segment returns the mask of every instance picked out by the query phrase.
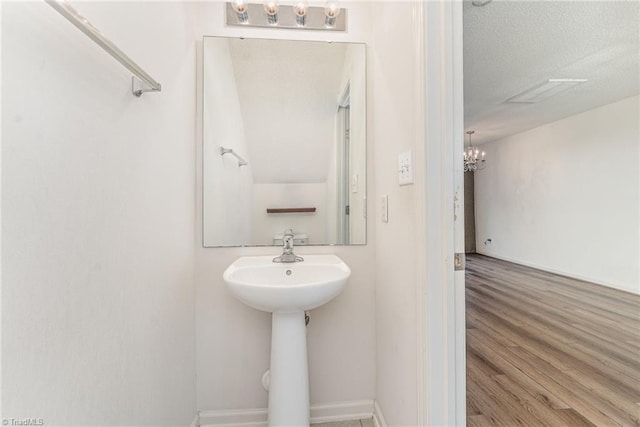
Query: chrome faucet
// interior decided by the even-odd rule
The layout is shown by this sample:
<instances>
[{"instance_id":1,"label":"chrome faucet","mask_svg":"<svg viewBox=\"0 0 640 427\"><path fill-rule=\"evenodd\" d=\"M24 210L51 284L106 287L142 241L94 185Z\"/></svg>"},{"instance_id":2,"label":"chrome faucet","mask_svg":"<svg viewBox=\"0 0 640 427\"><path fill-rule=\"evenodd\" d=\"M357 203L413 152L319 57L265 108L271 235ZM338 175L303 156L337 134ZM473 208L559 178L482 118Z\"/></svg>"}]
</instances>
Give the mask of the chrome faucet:
<instances>
[{"instance_id":1,"label":"chrome faucet","mask_svg":"<svg viewBox=\"0 0 640 427\"><path fill-rule=\"evenodd\" d=\"M283 251L282 255L274 258L272 262L283 263L288 263L301 262L305 260L301 257L297 256L293 253L294 241L294 234L292 229L287 229L284 233L282 240L283 240Z\"/></svg>"}]
</instances>

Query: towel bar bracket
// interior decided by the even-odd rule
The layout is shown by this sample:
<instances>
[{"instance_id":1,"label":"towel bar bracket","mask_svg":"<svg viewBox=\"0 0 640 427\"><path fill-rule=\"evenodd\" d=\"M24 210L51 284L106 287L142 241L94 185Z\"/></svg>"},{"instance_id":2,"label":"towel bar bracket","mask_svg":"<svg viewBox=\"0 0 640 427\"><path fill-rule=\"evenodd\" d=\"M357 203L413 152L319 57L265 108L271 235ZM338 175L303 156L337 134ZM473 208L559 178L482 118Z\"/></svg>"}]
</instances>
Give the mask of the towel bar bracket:
<instances>
[{"instance_id":1,"label":"towel bar bracket","mask_svg":"<svg viewBox=\"0 0 640 427\"><path fill-rule=\"evenodd\" d=\"M231 149L229 148L225 148L221 146L220 149L221 156L223 156L226 154L230 154L234 156L238 161L238 165L239 167L248 165L248 162L245 160Z\"/></svg>"},{"instance_id":2,"label":"towel bar bracket","mask_svg":"<svg viewBox=\"0 0 640 427\"><path fill-rule=\"evenodd\" d=\"M132 90L132 94L137 97L140 97L143 93L152 92L157 92L161 91L161 84L160 86L159 82L157 87L145 88L142 87L142 82L134 76L131 77L132 81L132 85L131 86Z\"/></svg>"}]
</instances>

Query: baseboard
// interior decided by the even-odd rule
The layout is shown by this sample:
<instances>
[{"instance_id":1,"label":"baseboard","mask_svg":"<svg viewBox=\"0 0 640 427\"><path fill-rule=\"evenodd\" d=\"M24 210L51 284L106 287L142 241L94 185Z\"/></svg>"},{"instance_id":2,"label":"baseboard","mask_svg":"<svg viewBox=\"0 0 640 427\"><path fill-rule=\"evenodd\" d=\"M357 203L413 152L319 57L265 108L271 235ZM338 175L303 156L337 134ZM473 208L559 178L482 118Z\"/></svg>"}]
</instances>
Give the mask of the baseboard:
<instances>
[{"instance_id":1,"label":"baseboard","mask_svg":"<svg viewBox=\"0 0 640 427\"><path fill-rule=\"evenodd\" d=\"M358 401L336 402L318 405L312 405L310 409L311 421L313 423L330 422L356 420L372 418L374 411L374 400L362 400Z\"/></svg>"},{"instance_id":2,"label":"baseboard","mask_svg":"<svg viewBox=\"0 0 640 427\"><path fill-rule=\"evenodd\" d=\"M385 420L380 406L377 401L374 401L374 406L373 419L375 426L376 427L387 427L387 424Z\"/></svg>"},{"instance_id":3,"label":"baseboard","mask_svg":"<svg viewBox=\"0 0 640 427\"><path fill-rule=\"evenodd\" d=\"M374 417L374 406L375 404L373 400L337 402L323 404L311 405L310 410L311 423L333 422L365 419ZM198 415L199 421L199 427L263 427L267 425L267 408L260 408L258 409L234 410L218 410L200 411ZM378 425L380 427L386 427L386 424Z\"/></svg>"},{"instance_id":4,"label":"baseboard","mask_svg":"<svg viewBox=\"0 0 640 427\"><path fill-rule=\"evenodd\" d=\"M476 250L477 254L517 264L547 272L586 282L629 293L636 295L640 295L640 289L636 290L623 287L615 284L602 282L594 279L574 274L540 265L519 260L499 255Z\"/></svg>"}]
</instances>

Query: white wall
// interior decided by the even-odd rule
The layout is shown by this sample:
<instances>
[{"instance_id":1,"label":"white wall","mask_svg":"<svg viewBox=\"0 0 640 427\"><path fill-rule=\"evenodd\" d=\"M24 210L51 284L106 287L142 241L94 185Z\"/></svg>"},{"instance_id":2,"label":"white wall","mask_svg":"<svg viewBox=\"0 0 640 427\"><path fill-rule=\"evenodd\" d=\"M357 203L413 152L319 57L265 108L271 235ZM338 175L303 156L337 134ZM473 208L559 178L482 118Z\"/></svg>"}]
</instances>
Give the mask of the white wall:
<instances>
[{"instance_id":1,"label":"white wall","mask_svg":"<svg viewBox=\"0 0 640 427\"><path fill-rule=\"evenodd\" d=\"M161 92L135 98L130 91L130 73L44 2L17 2L2 4L2 365L2 418L38 417L48 425L190 425L196 409L194 331L194 91L195 45L188 12L182 3L74 3L81 12L164 86Z\"/></svg>"},{"instance_id":2,"label":"white wall","mask_svg":"<svg viewBox=\"0 0 640 427\"><path fill-rule=\"evenodd\" d=\"M241 108L236 86L235 79L229 44L223 43L218 39L208 39L203 43L208 55L203 56L204 89L208 93L202 98L207 115L204 119L203 155L208 166L203 172L204 180L203 209L204 221L204 243L209 246L222 246L252 243L252 223L251 219L253 186L252 167L253 163L248 153ZM230 154L221 155L220 147L232 149L250 164L239 168L238 159Z\"/></svg>"},{"instance_id":3,"label":"white wall","mask_svg":"<svg viewBox=\"0 0 640 427\"><path fill-rule=\"evenodd\" d=\"M267 407L267 393L260 384L260 378L269 365L270 333L270 314L252 309L233 298L227 291L221 278L224 269L241 255L269 254L274 256L282 252L279 248L201 248L199 233L196 256L197 273L196 288L198 399L198 410L263 408ZM341 401L373 399L375 391L375 346L374 271L371 267L374 249L372 244L366 246L348 247L299 247L295 252L302 255L310 253L334 253L343 259L352 269L352 275L344 292L332 302L312 311L308 334L311 404ZM273 38L285 38L367 42L369 33L368 5L361 3L346 3L350 13L349 31L345 33L333 33L254 28L224 27L222 4L202 2L197 5L201 19L197 24L204 34L213 35ZM200 169L197 183L198 205L201 205L202 173ZM198 216L196 224L201 224L200 210L196 209ZM198 157L202 155L198 143Z\"/></svg>"},{"instance_id":4,"label":"white wall","mask_svg":"<svg viewBox=\"0 0 640 427\"><path fill-rule=\"evenodd\" d=\"M373 143L375 158L372 179L375 183L375 203L368 220L375 225L376 329L377 374L376 397L389 426L415 426L418 422L417 392L418 388L417 297L417 262L416 253L418 230L416 207L420 182L413 185L399 187L398 181L398 154L408 150L416 152L418 129L417 115L419 94L417 89L419 79L415 54L417 36L411 19L416 6L410 2L374 3L372 10L372 47L368 62L369 114L371 129L369 141ZM388 195L389 223L381 223L379 209L381 195Z\"/></svg>"},{"instance_id":5,"label":"white wall","mask_svg":"<svg viewBox=\"0 0 640 427\"><path fill-rule=\"evenodd\" d=\"M639 162L639 100L636 96L484 145L488 160L488 168L475 174L476 231L478 252L633 292L640 293L639 274L640 254L638 244L640 215ZM491 238L492 243L485 246L485 240Z\"/></svg>"}]
</instances>

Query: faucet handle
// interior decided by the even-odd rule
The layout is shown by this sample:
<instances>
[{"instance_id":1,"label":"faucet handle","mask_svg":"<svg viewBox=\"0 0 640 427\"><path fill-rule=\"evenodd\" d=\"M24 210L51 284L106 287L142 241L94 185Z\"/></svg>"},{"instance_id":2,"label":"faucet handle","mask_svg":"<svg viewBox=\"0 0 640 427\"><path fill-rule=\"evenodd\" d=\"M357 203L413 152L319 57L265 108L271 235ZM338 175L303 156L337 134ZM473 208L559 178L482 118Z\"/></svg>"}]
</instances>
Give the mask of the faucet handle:
<instances>
[{"instance_id":1,"label":"faucet handle","mask_svg":"<svg viewBox=\"0 0 640 427\"><path fill-rule=\"evenodd\" d=\"M283 237L283 255L292 255L292 252L294 244L294 235L291 233L285 233Z\"/></svg>"}]
</instances>

